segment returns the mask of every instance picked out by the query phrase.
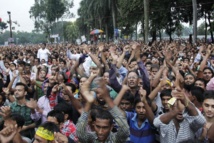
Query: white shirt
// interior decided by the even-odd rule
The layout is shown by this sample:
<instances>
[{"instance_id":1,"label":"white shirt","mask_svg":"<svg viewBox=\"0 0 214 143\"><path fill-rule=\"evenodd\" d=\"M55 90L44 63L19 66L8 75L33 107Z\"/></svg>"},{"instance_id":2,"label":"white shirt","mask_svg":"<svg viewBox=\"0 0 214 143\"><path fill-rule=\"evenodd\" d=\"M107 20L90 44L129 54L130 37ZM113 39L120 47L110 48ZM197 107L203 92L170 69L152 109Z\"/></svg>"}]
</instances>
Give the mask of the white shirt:
<instances>
[{"instance_id":1,"label":"white shirt","mask_svg":"<svg viewBox=\"0 0 214 143\"><path fill-rule=\"evenodd\" d=\"M51 54L49 50L45 48L45 49L40 48L38 51L37 56L38 59L39 57L40 61L43 59L47 62L48 60L48 54Z\"/></svg>"}]
</instances>

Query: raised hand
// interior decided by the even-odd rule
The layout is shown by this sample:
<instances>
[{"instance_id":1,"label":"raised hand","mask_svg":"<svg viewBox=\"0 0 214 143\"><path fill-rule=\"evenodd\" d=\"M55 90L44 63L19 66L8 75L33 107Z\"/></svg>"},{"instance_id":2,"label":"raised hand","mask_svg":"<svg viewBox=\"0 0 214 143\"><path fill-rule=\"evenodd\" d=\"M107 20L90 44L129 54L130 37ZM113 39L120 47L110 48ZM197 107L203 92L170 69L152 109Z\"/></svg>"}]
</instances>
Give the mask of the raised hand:
<instances>
[{"instance_id":1,"label":"raised hand","mask_svg":"<svg viewBox=\"0 0 214 143\"><path fill-rule=\"evenodd\" d=\"M26 102L26 106L31 109L36 109L38 107L37 102L37 101L31 98L30 101Z\"/></svg>"},{"instance_id":2,"label":"raised hand","mask_svg":"<svg viewBox=\"0 0 214 143\"><path fill-rule=\"evenodd\" d=\"M57 143L68 143L68 138L66 136L59 132L54 132L54 141Z\"/></svg>"},{"instance_id":3,"label":"raised hand","mask_svg":"<svg viewBox=\"0 0 214 143\"><path fill-rule=\"evenodd\" d=\"M2 106L0 109L1 109L0 114L3 118L6 118L10 115L11 111L9 106Z\"/></svg>"},{"instance_id":4,"label":"raised hand","mask_svg":"<svg viewBox=\"0 0 214 143\"><path fill-rule=\"evenodd\" d=\"M146 90L144 90L141 86L139 92L141 100L141 101L145 103L146 102L147 102L146 98L146 94L147 94Z\"/></svg>"},{"instance_id":5,"label":"raised hand","mask_svg":"<svg viewBox=\"0 0 214 143\"><path fill-rule=\"evenodd\" d=\"M9 143L14 137L18 131L17 129L17 125L13 126L15 125L10 125L4 128L4 129L0 131L0 141L3 143Z\"/></svg>"}]
</instances>

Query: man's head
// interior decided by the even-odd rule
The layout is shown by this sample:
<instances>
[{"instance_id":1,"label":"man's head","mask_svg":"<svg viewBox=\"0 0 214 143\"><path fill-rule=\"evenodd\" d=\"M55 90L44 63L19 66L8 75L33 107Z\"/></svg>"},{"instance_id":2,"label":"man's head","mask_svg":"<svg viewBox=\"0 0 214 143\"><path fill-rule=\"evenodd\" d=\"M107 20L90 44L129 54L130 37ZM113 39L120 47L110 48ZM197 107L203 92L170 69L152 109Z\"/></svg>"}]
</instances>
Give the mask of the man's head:
<instances>
[{"instance_id":1,"label":"man's head","mask_svg":"<svg viewBox=\"0 0 214 143\"><path fill-rule=\"evenodd\" d=\"M64 118L65 122L67 120L72 120L73 109L71 105L67 103L61 103L57 104L54 108L54 110L59 111L63 113L64 113Z\"/></svg>"},{"instance_id":2,"label":"man's head","mask_svg":"<svg viewBox=\"0 0 214 143\"><path fill-rule=\"evenodd\" d=\"M45 49L46 47L46 43L42 43L42 49Z\"/></svg>"},{"instance_id":3,"label":"man's head","mask_svg":"<svg viewBox=\"0 0 214 143\"><path fill-rule=\"evenodd\" d=\"M7 117L4 121L4 127L6 127L10 125L17 125L18 131L21 131L22 128L25 123L25 120L23 116L19 114L13 113L8 116L10 117Z\"/></svg>"},{"instance_id":4,"label":"man's head","mask_svg":"<svg viewBox=\"0 0 214 143\"><path fill-rule=\"evenodd\" d=\"M189 95L188 99L189 98L191 102L195 104L197 102L202 103L204 98L203 95L204 91L205 90L200 87L194 86L190 89L190 94L187 95Z\"/></svg>"},{"instance_id":5,"label":"man's head","mask_svg":"<svg viewBox=\"0 0 214 143\"><path fill-rule=\"evenodd\" d=\"M146 112L144 104L141 100L140 98L136 98L134 102L134 107L137 114L137 118L142 121L143 120L145 120L146 116L145 117Z\"/></svg>"},{"instance_id":6,"label":"man's head","mask_svg":"<svg viewBox=\"0 0 214 143\"><path fill-rule=\"evenodd\" d=\"M97 112L95 120L93 124L94 126L95 131L97 135L99 141L101 142L105 142L108 137L110 133L113 128L113 118L109 111L108 111L101 109L100 108L99 112Z\"/></svg>"},{"instance_id":7,"label":"man's head","mask_svg":"<svg viewBox=\"0 0 214 143\"><path fill-rule=\"evenodd\" d=\"M121 101L119 105L120 109L122 109L124 111L129 111L133 109L134 96L130 94L127 92L123 95L123 99L122 97Z\"/></svg>"},{"instance_id":8,"label":"man's head","mask_svg":"<svg viewBox=\"0 0 214 143\"><path fill-rule=\"evenodd\" d=\"M76 89L76 86L72 83L66 83L66 86L67 88L72 94L75 93ZM69 103L70 102L70 98L68 94L67 96L67 94L63 89L62 93L62 97L65 101Z\"/></svg>"},{"instance_id":9,"label":"man's head","mask_svg":"<svg viewBox=\"0 0 214 143\"><path fill-rule=\"evenodd\" d=\"M17 100L21 100L21 99L25 98L25 96L27 93L27 87L24 83L18 82L16 85L14 95Z\"/></svg>"},{"instance_id":10,"label":"man's head","mask_svg":"<svg viewBox=\"0 0 214 143\"><path fill-rule=\"evenodd\" d=\"M203 78L206 82L210 82L208 81L213 77L214 73L213 75L213 70L211 68L207 67L205 69L204 67L203 74Z\"/></svg>"},{"instance_id":11,"label":"man's head","mask_svg":"<svg viewBox=\"0 0 214 143\"><path fill-rule=\"evenodd\" d=\"M214 119L214 90L207 90L209 91L205 91L204 94L204 100L202 105L205 117L208 119Z\"/></svg>"},{"instance_id":12,"label":"man's head","mask_svg":"<svg viewBox=\"0 0 214 143\"><path fill-rule=\"evenodd\" d=\"M127 83L130 88L134 88L137 87L138 83L138 79L139 77L137 73L133 71L132 71L128 73L127 79Z\"/></svg>"},{"instance_id":13,"label":"man's head","mask_svg":"<svg viewBox=\"0 0 214 143\"><path fill-rule=\"evenodd\" d=\"M104 79L107 85L109 82L109 72L105 72L103 75L103 79Z\"/></svg>"},{"instance_id":14,"label":"man's head","mask_svg":"<svg viewBox=\"0 0 214 143\"><path fill-rule=\"evenodd\" d=\"M204 79L200 78L198 80L197 78L194 85L200 87L205 90L206 88L206 83Z\"/></svg>"},{"instance_id":15,"label":"man's head","mask_svg":"<svg viewBox=\"0 0 214 143\"><path fill-rule=\"evenodd\" d=\"M47 120L48 122L52 122L55 123L60 129L60 127L64 122L64 115L61 111L53 110L49 112L47 116Z\"/></svg>"},{"instance_id":16,"label":"man's head","mask_svg":"<svg viewBox=\"0 0 214 143\"><path fill-rule=\"evenodd\" d=\"M162 90L160 94L162 105L164 109L164 110L168 111L169 109L168 102L172 97L171 92L173 91L170 89L164 89L166 90Z\"/></svg>"},{"instance_id":17,"label":"man's head","mask_svg":"<svg viewBox=\"0 0 214 143\"><path fill-rule=\"evenodd\" d=\"M54 138L54 132L60 132L60 130L58 126L51 122L46 122L44 123L38 127L37 131L36 132L34 138L34 142L32 143L55 143Z\"/></svg>"}]
</instances>

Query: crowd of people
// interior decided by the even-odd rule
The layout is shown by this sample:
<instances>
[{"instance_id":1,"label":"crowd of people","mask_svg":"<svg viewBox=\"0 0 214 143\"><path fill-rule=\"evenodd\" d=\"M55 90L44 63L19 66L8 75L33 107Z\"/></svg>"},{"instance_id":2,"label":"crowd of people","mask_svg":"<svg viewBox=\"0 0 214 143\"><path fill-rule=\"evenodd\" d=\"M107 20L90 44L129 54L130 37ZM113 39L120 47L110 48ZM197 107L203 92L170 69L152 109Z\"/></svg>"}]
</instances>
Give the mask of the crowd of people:
<instances>
[{"instance_id":1,"label":"crowd of people","mask_svg":"<svg viewBox=\"0 0 214 143\"><path fill-rule=\"evenodd\" d=\"M80 45L70 44L49 44L4 46L0 47L0 142L5 143L11 142L18 143L129 143L214 143L214 137L214 45L208 44L201 41L194 45L184 40L170 42L168 41L157 41L152 43L146 44L140 41L128 41L116 43L105 43L101 42L97 44L89 45L84 44Z\"/></svg>"}]
</instances>

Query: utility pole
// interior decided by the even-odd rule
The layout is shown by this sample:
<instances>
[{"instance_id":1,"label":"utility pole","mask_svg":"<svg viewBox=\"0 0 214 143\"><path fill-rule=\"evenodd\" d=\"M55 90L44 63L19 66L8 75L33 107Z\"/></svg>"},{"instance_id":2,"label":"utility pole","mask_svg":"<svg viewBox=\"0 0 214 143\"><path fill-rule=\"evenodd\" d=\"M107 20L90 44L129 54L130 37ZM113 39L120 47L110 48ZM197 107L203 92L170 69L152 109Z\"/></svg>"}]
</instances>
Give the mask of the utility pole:
<instances>
[{"instance_id":1,"label":"utility pole","mask_svg":"<svg viewBox=\"0 0 214 143\"><path fill-rule=\"evenodd\" d=\"M11 12L9 11L7 12L9 16L9 20L10 30L10 38L12 38L12 25L11 16Z\"/></svg>"}]
</instances>

